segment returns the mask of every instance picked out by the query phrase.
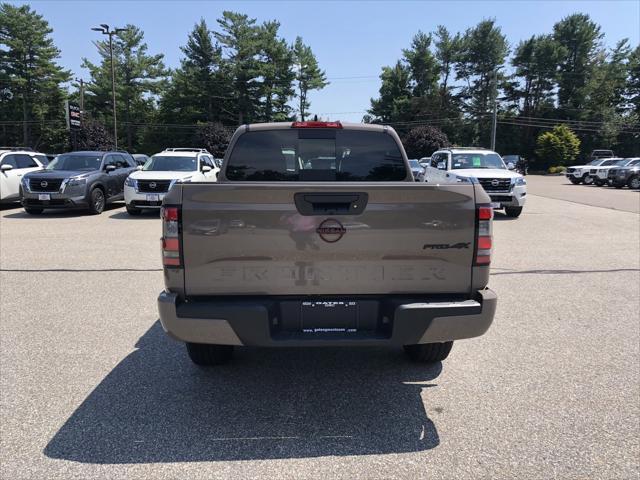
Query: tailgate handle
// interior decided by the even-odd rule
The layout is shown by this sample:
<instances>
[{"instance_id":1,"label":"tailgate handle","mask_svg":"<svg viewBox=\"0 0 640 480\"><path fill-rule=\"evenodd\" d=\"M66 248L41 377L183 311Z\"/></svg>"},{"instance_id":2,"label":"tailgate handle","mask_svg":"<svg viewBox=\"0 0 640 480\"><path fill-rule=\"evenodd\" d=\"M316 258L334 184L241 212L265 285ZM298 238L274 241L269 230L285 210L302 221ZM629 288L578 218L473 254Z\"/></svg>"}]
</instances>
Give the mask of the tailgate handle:
<instances>
[{"instance_id":1,"label":"tailgate handle","mask_svg":"<svg viewBox=\"0 0 640 480\"><path fill-rule=\"evenodd\" d=\"M294 198L296 206L300 214L309 216L312 215L356 215L364 212L366 206L368 201L368 194L363 192L357 192L355 193L295 193Z\"/></svg>"}]
</instances>

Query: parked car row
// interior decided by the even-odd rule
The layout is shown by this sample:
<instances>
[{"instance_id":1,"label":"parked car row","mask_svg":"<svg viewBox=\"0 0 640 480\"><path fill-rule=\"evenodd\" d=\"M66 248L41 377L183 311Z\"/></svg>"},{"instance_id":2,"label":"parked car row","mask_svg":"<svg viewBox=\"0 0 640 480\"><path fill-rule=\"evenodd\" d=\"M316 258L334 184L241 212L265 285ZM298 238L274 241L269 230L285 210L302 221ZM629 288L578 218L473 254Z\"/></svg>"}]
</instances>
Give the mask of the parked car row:
<instances>
[{"instance_id":1,"label":"parked car row","mask_svg":"<svg viewBox=\"0 0 640 480\"><path fill-rule=\"evenodd\" d=\"M621 188L625 186L635 189L640 189L640 157L633 157L631 158L602 158L593 160L587 164L568 167L565 174L566 178L576 185L581 183L587 185L594 184L598 186L602 186L606 185Z\"/></svg>"},{"instance_id":2,"label":"parked car row","mask_svg":"<svg viewBox=\"0 0 640 480\"><path fill-rule=\"evenodd\" d=\"M94 214L100 214L109 203L124 200L129 214L137 215L144 209L159 209L164 196L175 182L202 181L216 181L220 162L204 149L194 148L171 148L149 158L145 155L133 156L124 151L78 151L61 154L48 161L45 155L25 148L0 149L0 201L5 202L20 201L27 213L35 215L41 213L46 209L85 209Z\"/></svg>"}]
</instances>

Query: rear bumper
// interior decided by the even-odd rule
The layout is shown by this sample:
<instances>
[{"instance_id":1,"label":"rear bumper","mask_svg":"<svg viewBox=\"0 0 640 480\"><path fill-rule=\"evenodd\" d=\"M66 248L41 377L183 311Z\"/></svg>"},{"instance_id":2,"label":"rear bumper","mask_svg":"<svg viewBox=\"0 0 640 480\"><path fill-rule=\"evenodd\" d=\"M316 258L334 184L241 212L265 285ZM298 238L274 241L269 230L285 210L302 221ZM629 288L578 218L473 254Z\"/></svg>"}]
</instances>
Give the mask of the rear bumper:
<instances>
[{"instance_id":1,"label":"rear bumper","mask_svg":"<svg viewBox=\"0 0 640 480\"><path fill-rule=\"evenodd\" d=\"M477 292L473 300L402 303L399 299L387 298L380 301L380 317L382 321L378 328L364 331L309 333L293 329L281 330L282 318L278 318L283 310L280 301L267 299L235 300L228 297L224 300L197 300L186 302L179 301L177 295L166 291L161 293L158 299L160 319L164 330L172 337L180 341L197 343L277 347L304 346L359 346L420 344L455 340L476 337L485 333L492 323L498 300L494 292L487 288Z\"/></svg>"}]
</instances>

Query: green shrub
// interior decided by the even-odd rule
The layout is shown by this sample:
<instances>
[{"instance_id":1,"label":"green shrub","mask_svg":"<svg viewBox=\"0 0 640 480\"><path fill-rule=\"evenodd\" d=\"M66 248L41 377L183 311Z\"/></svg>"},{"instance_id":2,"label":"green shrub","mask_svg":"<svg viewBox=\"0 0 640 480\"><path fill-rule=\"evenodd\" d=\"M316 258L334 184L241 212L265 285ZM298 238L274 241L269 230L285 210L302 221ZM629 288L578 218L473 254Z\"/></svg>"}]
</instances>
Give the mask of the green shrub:
<instances>
[{"instance_id":1,"label":"green shrub","mask_svg":"<svg viewBox=\"0 0 640 480\"><path fill-rule=\"evenodd\" d=\"M544 132L538 137L536 153L538 158L538 164L545 167L553 165L552 163L563 165L570 165L575 159L579 153L580 141L570 128L565 125L557 125L550 131Z\"/></svg>"}]
</instances>

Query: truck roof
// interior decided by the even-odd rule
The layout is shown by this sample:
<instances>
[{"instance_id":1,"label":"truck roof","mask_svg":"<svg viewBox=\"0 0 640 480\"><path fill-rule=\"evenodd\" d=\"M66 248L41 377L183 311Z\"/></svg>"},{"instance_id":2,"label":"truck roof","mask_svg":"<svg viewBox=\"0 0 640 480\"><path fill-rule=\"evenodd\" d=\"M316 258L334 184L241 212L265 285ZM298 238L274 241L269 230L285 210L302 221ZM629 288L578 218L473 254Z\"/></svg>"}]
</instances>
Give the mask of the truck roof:
<instances>
[{"instance_id":1,"label":"truck roof","mask_svg":"<svg viewBox=\"0 0 640 480\"><path fill-rule=\"evenodd\" d=\"M382 132L386 129L394 130L391 127L378 124L372 124L349 122L316 122L319 123L339 123L342 129L371 131ZM245 128L245 131L268 130L285 129L293 128L295 122L272 122L270 123L260 123L248 124L238 127L241 129ZM335 127L325 127L320 126L316 127L305 127L308 128L337 128Z\"/></svg>"}]
</instances>

